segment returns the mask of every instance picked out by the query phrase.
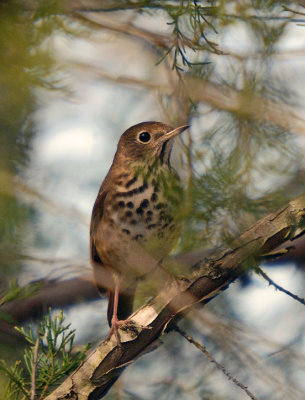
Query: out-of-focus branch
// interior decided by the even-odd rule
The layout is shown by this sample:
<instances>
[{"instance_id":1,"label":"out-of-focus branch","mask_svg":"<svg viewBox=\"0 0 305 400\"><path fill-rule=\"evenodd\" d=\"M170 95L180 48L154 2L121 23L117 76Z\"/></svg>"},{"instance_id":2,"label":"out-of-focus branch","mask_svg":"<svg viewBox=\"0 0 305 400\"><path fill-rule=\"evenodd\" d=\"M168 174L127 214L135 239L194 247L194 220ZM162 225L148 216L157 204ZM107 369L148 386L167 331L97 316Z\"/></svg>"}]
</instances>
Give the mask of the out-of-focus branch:
<instances>
[{"instance_id":1,"label":"out-of-focus branch","mask_svg":"<svg viewBox=\"0 0 305 400\"><path fill-rule=\"evenodd\" d=\"M50 199L50 197L43 194L19 179L14 179L14 190L25 196L27 196L30 202L33 201L38 201L41 205L45 206L57 214L62 214L66 217L71 219L76 220L83 224L87 226L89 225L88 217L74 207L64 205L64 204L54 200ZM27 200L23 198L23 202Z\"/></svg>"},{"instance_id":2,"label":"out-of-focus branch","mask_svg":"<svg viewBox=\"0 0 305 400\"><path fill-rule=\"evenodd\" d=\"M248 92L240 91L226 87L207 81L192 79L188 79L184 81L183 87L186 91L186 93L193 102L204 102L217 109L226 110L257 121L273 124L287 130L291 130L300 134L305 134L305 121L301 116L297 115L292 107L279 101L272 101L247 91Z\"/></svg>"},{"instance_id":3,"label":"out-of-focus branch","mask_svg":"<svg viewBox=\"0 0 305 400\"><path fill-rule=\"evenodd\" d=\"M104 396L125 368L143 354L151 350L153 346L158 346L157 339L175 318L190 310L193 305L199 302L205 303L225 288L240 274L244 271L243 265L249 265L254 266L256 261L265 253L274 249L290 238L291 240L304 231L305 209L305 195L294 200L278 211L267 216L259 221L235 240L230 249L215 257L207 259L193 267L189 274L179 281L179 288L176 281L170 282L163 291L146 305L137 310L131 317L132 322L120 328L122 347L118 346L114 335L108 342L104 341L97 348L88 358L64 383L48 396L47 400L71 399L78 398L95 400Z\"/></svg>"},{"instance_id":4,"label":"out-of-focus branch","mask_svg":"<svg viewBox=\"0 0 305 400\"><path fill-rule=\"evenodd\" d=\"M135 26L132 22L128 22L128 23L109 18L107 14L103 13L83 12L75 11L73 15L74 18L84 22L98 29L111 31L125 36L129 36L132 40L136 39L152 46L161 51L169 52L173 45L173 37L169 34L162 34L146 30L146 29ZM262 57L262 53L260 52L245 53L243 52L239 53L225 48L220 48L218 45L217 50L217 54L222 56L235 58L240 61L245 61L250 59L248 58L258 59ZM283 51L278 51L271 56L274 61L285 61L289 58L304 57L304 49L300 48L300 49L287 50ZM184 46L195 45L194 41L190 39L185 44L183 39L180 39Z\"/></svg>"},{"instance_id":5,"label":"out-of-focus branch","mask_svg":"<svg viewBox=\"0 0 305 400\"><path fill-rule=\"evenodd\" d=\"M0 307L1 318L0 319L0 335L7 341L18 341L25 339L14 327L23 323L28 320L39 319L47 312L49 308L63 308L81 301L91 301L100 298L100 295L93 280L92 274L71 279L63 280L55 280L57 279L36 282L39 289L38 293L28 297L11 301L6 303Z\"/></svg>"},{"instance_id":6,"label":"out-of-focus branch","mask_svg":"<svg viewBox=\"0 0 305 400\"><path fill-rule=\"evenodd\" d=\"M80 12L76 11L74 14L74 18L80 19L90 24L94 25L100 29L104 29L130 36L144 41L152 45L158 46L163 49L167 49L168 45L172 42L172 37L168 35L160 34L146 30L142 28L137 27L130 23L124 23L120 21L110 20L108 17L107 19L100 14L88 13Z\"/></svg>"},{"instance_id":7,"label":"out-of-focus branch","mask_svg":"<svg viewBox=\"0 0 305 400\"><path fill-rule=\"evenodd\" d=\"M84 214L74 207L70 207L45 195L29 185L25 182L20 179L12 175L13 174L2 169L0 169L0 194L12 197L22 196L22 202L29 203L38 202L52 211L77 221L85 225L89 226L89 217Z\"/></svg>"},{"instance_id":8,"label":"out-of-focus branch","mask_svg":"<svg viewBox=\"0 0 305 400\"><path fill-rule=\"evenodd\" d=\"M115 76L101 69L78 63L73 66L80 68L86 68L102 78L119 84L130 85L144 89L156 91L166 95L174 95L179 97L191 99L193 103L205 103L216 109L223 110L236 113L244 117L265 123L273 124L287 130L290 130L298 134L305 135L305 120L299 115L295 111L292 107L279 101L272 101L249 92L240 91L211 82L192 78L188 78L183 81L177 81L176 86L170 85L164 82L156 82L140 80L134 77L119 76Z\"/></svg>"},{"instance_id":9,"label":"out-of-focus branch","mask_svg":"<svg viewBox=\"0 0 305 400\"><path fill-rule=\"evenodd\" d=\"M93 300L99 298L99 295L96 287L93 281L93 277L88 275L67 280L49 280L41 283L41 288L38 294L31 297L15 300L4 304L0 309L1 313L7 314L9 318L13 320L14 324L20 324L26 320L39 318L47 311L49 307L55 308L72 305L80 301ZM0 332L1 330L1 322L0 324Z\"/></svg>"}]
</instances>

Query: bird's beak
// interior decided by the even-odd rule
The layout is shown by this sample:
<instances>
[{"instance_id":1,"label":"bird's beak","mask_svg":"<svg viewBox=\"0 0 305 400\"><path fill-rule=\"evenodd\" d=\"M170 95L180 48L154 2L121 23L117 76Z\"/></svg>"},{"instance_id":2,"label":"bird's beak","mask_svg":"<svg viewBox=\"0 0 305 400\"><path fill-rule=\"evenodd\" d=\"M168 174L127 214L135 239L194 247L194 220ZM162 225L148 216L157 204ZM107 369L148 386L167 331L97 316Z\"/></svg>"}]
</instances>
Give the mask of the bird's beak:
<instances>
[{"instance_id":1,"label":"bird's beak","mask_svg":"<svg viewBox=\"0 0 305 400\"><path fill-rule=\"evenodd\" d=\"M172 130L172 131L167 132L163 137L162 135L162 141L167 141L175 137L180 134L184 131L189 128L189 125L185 125L181 126Z\"/></svg>"}]
</instances>

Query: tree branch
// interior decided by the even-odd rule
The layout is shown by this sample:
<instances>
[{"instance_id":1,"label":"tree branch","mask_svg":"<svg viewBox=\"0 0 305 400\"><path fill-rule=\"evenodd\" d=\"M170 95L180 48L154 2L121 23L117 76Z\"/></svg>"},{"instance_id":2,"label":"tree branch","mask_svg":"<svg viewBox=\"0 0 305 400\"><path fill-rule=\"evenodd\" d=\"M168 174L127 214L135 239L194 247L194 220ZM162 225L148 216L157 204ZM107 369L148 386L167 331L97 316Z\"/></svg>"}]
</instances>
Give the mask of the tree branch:
<instances>
[{"instance_id":1,"label":"tree branch","mask_svg":"<svg viewBox=\"0 0 305 400\"><path fill-rule=\"evenodd\" d=\"M201 302L205 303L224 289L249 266L253 267L265 253L274 249L289 239L292 240L304 232L305 212L305 194L291 202L281 209L263 218L241 235L232 243L231 248L216 257L211 257L193 266L186 277L179 279L179 288L176 281L168 283L161 293L147 304L135 312L131 317L132 322L124 326L119 330L123 347L118 346L114 335L108 342L104 341L93 351L86 361L51 394L46 398L47 400L76 399L82 400L86 399L95 400L104 396L126 367L138 358L160 344L157 339L163 334L173 319L188 311L196 303Z\"/></svg>"},{"instance_id":2,"label":"tree branch","mask_svg":"<svg viewBox=\"0 0 305 400\"><path fill-rule=\"evenodd\" d=\"M14 324L20 324L29 319L36 319L41 317L50 307L52 308L68 306L84 300L88 301L97 299L100 297L93 280L92 274L65 280L57 280L37 281L37 285L41 284L41 288L38 293L31 297L11 301L3 305L0 309L1 313L8 315ZM0 323L0 332L1 330L1 321Z\"/></svg>"},{"instance_id":3,"label":"tree branch","mask_svg":"<svg viewBox=\"0 0 305 400\"><path fill-rule=\"evenodd\" d=\"M257 268L257 271L269 284L270 285L274 286L275 289L280 291L286 294L295 300L299 302L304 305L305 305L305 299L298 296L292 293L286 289L279 285L274 282L261 268Z\"/></svg>"},{"instance_id":4,"label":"tree branch","mask_svg":"<svg viewBox=\"0 0 305 400\"><path fill-rule=\"evenodd\" d=\"M32 282L31 284L35 283L40 288L39 292L30 297L25 297L8 302L0 307L0 335L5 342L11 342L24 340L24 338L14 327L30 319L40 319L49 308L60 308L75 304L81 301L91 301L100 298L100 295L93 280L92 274L65 280L49 280Z\"/></svg>"}]
</instances>

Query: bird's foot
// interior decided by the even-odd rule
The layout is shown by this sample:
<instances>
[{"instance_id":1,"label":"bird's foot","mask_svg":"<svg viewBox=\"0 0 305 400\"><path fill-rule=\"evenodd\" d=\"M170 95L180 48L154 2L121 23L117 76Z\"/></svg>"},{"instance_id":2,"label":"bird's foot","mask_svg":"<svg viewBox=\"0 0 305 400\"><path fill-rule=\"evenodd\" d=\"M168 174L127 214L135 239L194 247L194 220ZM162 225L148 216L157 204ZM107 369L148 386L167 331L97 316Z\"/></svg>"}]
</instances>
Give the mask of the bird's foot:
<instances>
[{"instance_id":1,"label":"bird's foot","mask_svg":"<svg viewBox=\"0 0 305 400\"><path fill-rule=\"evenodd\" d=\"M122 347L122 345L120 337L118 330L121 326L130 322L131 321L127 319L125 320L120 320L116 317L118 316L113 316L111 320L111 325L110 330L106 338L106 342L107 340L108 342L114 333L116 340L119 347Z\"/></svg>"},{"instance_id":2,"label":"bird's foot","mask_svg":"<svg viewBox=\"0 0 305 400\"><path fill-rule=\"evenodd\" d=\"M116 339L118 347L122 347L122 344L120 336L120 335L118 330L121 326L124 331L128 331L132 338L132 336L133 336L137 337L140 332L145 329L150 330L148 329L153 329L149 326L145 326L141 325L130 319L122 320L117 320L119 319L113 317L111 321L111 327L106 339L108 342L114 333Z\"/></svg>"}]
</instances>

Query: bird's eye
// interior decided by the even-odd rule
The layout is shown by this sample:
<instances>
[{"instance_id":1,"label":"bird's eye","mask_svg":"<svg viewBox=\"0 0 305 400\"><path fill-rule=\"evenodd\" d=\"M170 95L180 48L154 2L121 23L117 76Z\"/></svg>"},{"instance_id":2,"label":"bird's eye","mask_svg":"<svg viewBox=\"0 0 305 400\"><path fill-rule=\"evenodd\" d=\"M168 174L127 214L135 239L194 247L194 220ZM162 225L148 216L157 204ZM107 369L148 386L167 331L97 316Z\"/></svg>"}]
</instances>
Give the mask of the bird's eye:
<instances>
[{"instance_id":1,"label":"bird's eye","mask_svg":"<svg viewBox=\"0 0 305 400\"><path fill-rule=\"evenodd\" d=\"M151 140L151 136L148 132L144 131L145 132L141 132L138 137L138 140L143 143L147 143Z\"/></svg>"}]
</instances>

